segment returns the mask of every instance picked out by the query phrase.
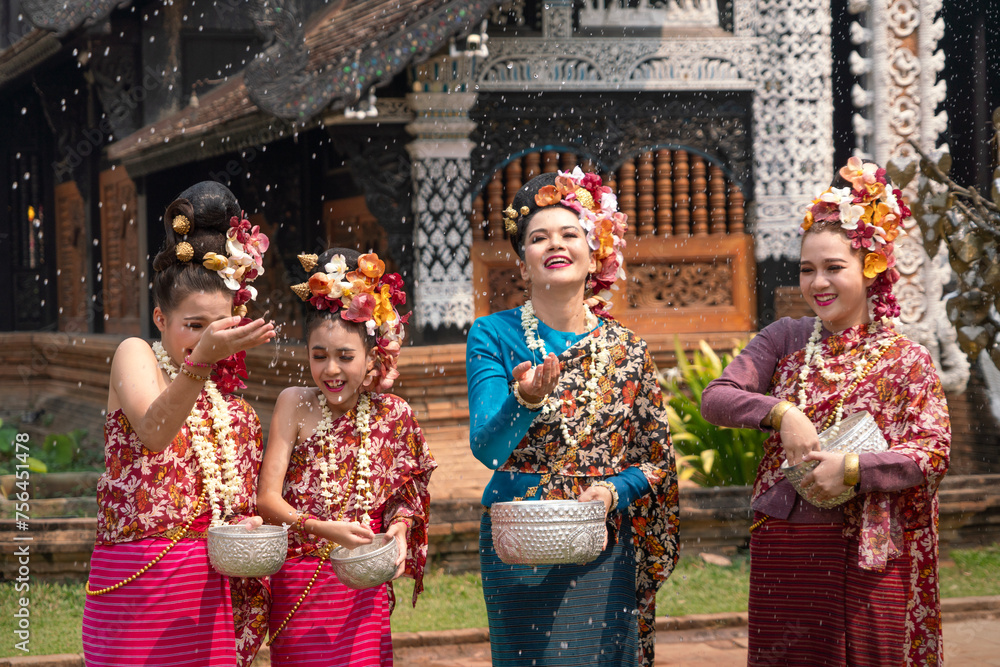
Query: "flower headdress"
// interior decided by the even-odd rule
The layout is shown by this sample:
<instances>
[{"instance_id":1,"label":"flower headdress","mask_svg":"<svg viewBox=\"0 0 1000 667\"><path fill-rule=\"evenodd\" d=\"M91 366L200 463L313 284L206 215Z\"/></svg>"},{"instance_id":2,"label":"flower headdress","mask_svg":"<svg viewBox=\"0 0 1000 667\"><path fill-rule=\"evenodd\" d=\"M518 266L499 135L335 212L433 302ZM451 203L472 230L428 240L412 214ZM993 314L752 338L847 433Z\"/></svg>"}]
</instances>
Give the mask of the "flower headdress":
<instances>
[{"instance_id":1,"label":"flower headdress","mask_svg":"<svg viewBox=\"0 0 1000 667\"><path fill-rule=\"evenodd\" d=\"M217 273L229 289L233 290L233 314L244 318L242 323L246 325L247 303L257 298L257 290L250 284L264 272L263 255L269 247L269 238L246 219L245 212L238 216L231 216L226 236L225 255L209 251L202 256L201 263L206 269ZM194 227L191 220L195 210L188 199L179 199L171 205L175 213L171 221L171 230L184 238L173 247L178 262L187 263L194 259L194 247L186 239ZM247 385L242 381L248 377L245 360L246 352L240 351L214 364L212 378L222 393L230 393Z\"/></svg>"},{"instance_id":2,"label":"flower headdress","mask_svg":"<svg viewBox=\"0 0 1000 667\"><path fill-rule=\"evenodd\" d=\"M397 361L404 335L404 326L408 321L410 314L401 316L396 307L405 304L406 298L402 278L396 273L385 274L385 265L375 252L358 256L356 270L351 270L344 255L335 253L328 262L310 275L308 282L294 285L290 288L304 301L308 302L319 311L339 312L342 319L365 324L368 334L375 338L375 373L377 382L373 389L382 392L388 391L398 376ZM301 254L297 257L306 271L311 272L318 267L319 257L313 254Z\"/></svg>"},{"instance_id":3,"label":"flower headdress","mask_svg":"<svg viewBox=\"0 0 1000 667\"><path fill-rule=\"evenodd\" d=\"M202 265L207 269L218 273L228 288L234 291L233 315L245 316L247 312L246 303L257 298L257 290L250 283L264 273L263 254L269 248L269 238L259 230L259 226L252 226L243 213L239 216L231 216L230 227L226 235L226 256L213 252L206 252L202 258ZM185 214L176 214L172 221L172 229L179 234L185 236L193 229L190 220ZM174 247L178 260L187 263L195 257L193 247L186 241L181 241Z\"/></svg>"},{"instance_id":4,"label":"flower headdress","mask_svg":"<svg viewBox=\"0 0 1000 667\"><path fill-rule=\"evenodd\" d=\"M863 163L860 158L851 157L838 174L851 184L849 188L830 187L809 205L799 232L804 235L815 223L839 222L853 248L866 250L863 272L866 278L876 278L867 291L873 302L876 317L898 317L900 310L892 291L892 286L900 277L895 267L894 241L897 237L906 233L901 223L911 216L899 189L893 188L886 178L886 170L873 163Z\"/></svg>"},{"instance_id":5,"label":"flower headdress","mask_svg":"<svg viewBox=\"0 0 1000 667\"><path fill-rule=\"evenodd\" d=\"M555 174L544 174L528 182L515 198L514 205L508 207L504 212L506 228L517 251L521 253L522 236L527 218L540 208L558 204L577 212L581 225L586 232L588 243L597 262L597 269L590 279L588 286L592 293L606 300L611 299L609 289L617 279L625 279L622 250L626 244L624 237L627 226L627 216L618 210L617 198L610 187L602 185L601 177L592 173L584 173L578 166L571 172L560 171ZM536 188L537 192L518 208L513 207Z\"/></svg>"}]
</instances>

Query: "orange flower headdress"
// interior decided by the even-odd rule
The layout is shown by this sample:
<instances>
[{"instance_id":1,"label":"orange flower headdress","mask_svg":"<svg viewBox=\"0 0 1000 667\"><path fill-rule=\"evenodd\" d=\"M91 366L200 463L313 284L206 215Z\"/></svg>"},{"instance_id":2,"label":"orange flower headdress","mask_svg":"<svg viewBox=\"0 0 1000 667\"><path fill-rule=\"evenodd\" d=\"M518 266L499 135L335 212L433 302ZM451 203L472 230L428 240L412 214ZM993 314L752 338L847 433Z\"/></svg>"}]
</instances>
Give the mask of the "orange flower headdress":
<instances>
[{"instance_id":1,"label":"orange flower headdress","mask_svg":"<svg viewBox=\"0 0 1000 667\"><path fill-rule=\"evenodd\" d=\"M411 314L401 316L396 307L406 303L403 279L396 273L385 274L385 265L375 252L358 256L356 269L351 270L344 255L335 253L325 265L318 266L319 256L312 254L299 254L298 258L304 269L311 274L307 282L294 285L290 288L304 301L321 311L339 312L342 319L365 324L368 334L376 339L375 347L377 384L373 388L380 392L388 391L398 376L397 361L404 335L404 327Z\"/></svg>"},{"instance_id":2,"label":"orange flower headdress","mask_svg":"<svg viewBox=\"0 0 1000 667\"><path fill-rule=\"evenodd\" d=\"M850 183L850 187L827 189L809 205L799 232L804 235L816 222L838 221L854 249L865 249L864 277L877 279L868 292L875 302L875 316L898 317L899 307L891 293L891 286L900 278L895 266L894 242L898 236L907 234L901 223L912 215L902 198L902 193L888 182L885 170L874 163L864 163L860 158L851 157L846 165L839 170L840 176Z\"/></svg>"}]
</instances>

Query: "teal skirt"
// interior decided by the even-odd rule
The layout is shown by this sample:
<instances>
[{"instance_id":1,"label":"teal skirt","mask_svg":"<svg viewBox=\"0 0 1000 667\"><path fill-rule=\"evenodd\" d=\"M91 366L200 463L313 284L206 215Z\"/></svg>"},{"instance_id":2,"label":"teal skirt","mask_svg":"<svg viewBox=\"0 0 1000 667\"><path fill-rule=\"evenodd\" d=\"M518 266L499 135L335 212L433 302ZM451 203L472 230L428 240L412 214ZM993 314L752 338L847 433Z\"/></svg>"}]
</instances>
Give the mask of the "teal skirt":
<instances>
[{"instance_id":1,"label":"teal skirt","mask_svg":"<svg viewBox=\"0 0 1000 667\"><path fill-rule=\"evenodd\" d=\"M638 613L635 588L636 572L634 550L628 521L623 521L617 545L609 545L595 561L585 565L526 566L504 564L494 552L490 515L484 514L481 521L480 554L484 595L488 616L493 667L577 667L583 665L635 667L639 664Z\"/></svg>"}]
</instances>

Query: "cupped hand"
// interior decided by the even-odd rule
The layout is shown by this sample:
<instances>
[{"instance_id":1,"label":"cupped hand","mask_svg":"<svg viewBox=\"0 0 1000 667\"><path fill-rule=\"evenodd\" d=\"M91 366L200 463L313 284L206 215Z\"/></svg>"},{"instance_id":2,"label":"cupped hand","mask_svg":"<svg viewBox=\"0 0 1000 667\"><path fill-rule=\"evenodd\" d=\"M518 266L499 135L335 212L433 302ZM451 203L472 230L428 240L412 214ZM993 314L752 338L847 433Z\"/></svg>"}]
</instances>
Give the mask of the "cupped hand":
<instances>
[{"instance_id":1,"label":"cupped hand","mask_svg":"<svg viewBox=\"0 0 1000 667\"><path fill-rule=\"evenodd\" d=\"M335 521L316 521L314 525L310 525L310 531L313 535L324 538L348 549L353 549L371 543L374 538L374 533L368 528L357 522Z\"/></svg>"},{"instance_id":2,"label":"cupped hand","mask_svg":"<svg viewBox=\"0 0 1000 667\"><path fill-rule=\"evenodd\" d=\"M273 323L260 318L241 325L242 317L232 316L209 324L190 355L193 362L213 364L240 351L250 349L270 341L276 336Z\"/></svg>"},{"instance_id":3,"label":"cupped hand","mask_svg":"<svg viewBox=\"0 0 1000 667\"><path fill-rule=\"evenodd\" d=\"M523 362L514 368L512 372L514 380L518 383L520 396L528 403L538 403L551 394L558 384L560 373L559 361L554 353L549 353L544 359L542 364L534 365L529 361Z\"/></svg>"},{"instance_id":4,"label":"cupped hand","mask_svg":"<svg viewBox=\"0 0 1000 667\"><path fill-rule=\"evenodd\" d=\"M789 465L796 465L802 462L807 453L820 450L818 434L814 425L809 418L796 407L792 407L786 411L782 417L780 433L782 446Z\"/></svg>"},{"instance_id":5,"label":"cupped hand","mask_svg":"<svg viewBox=\"0 0 1000 667\"><path fill-rule=\"evenodd\" d=\"M814 451L805 455L804 461L819 461L819 465L806 475L801 482L801 486L806 497L812 500L823 501L832 499L847 491L849 487L844 484L844 453L840 452Z\"/></svg>"},{"instance_id":6,"label":"cupped hand","mask_svg":"<svg viewBox=\"0 0 1000 667\"><path fill-rule=\"evenodd\" d=\"M398 553L396 561L396 570L392 579L397 579L404 574L407 554L407 545L406 541L407 527L405 522L400 521L391 525L386 534L392 537L396 540L398 548Z\"/></svg>"},{"instance_id":7,"label":"cupped hand","mask_svg":"<svg viewBox=\"0 0 1000 667\"><path fill-rule=\"evenodd\" d=\"M605 506L605 511L606 517L609 512L613 499L610 490L604 487L595 487L591 486L579 495L578 502L585 502L597 500L604 502ZM607 528L604 535L604 541L602 547L602 551L607 548L608 540Z\"/></svg>"}]
</instances>

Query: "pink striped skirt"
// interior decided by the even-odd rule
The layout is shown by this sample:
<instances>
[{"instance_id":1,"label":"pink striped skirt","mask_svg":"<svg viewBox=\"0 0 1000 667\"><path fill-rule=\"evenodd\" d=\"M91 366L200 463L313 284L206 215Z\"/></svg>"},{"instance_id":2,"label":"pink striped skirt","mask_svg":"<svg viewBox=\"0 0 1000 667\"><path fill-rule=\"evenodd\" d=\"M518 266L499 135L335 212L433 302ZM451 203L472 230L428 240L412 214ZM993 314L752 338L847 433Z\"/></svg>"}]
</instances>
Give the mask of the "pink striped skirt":
<instances>
[{"instance_id":1,"label":"pink striped skirt","mask_svg":"<svg viewBox=\"0 0 1000 667\"><path fill-rule=\"evenodd\" d=\"M840 665L902 665L906 660L906 635L904 626L909 593L910 557L893 559L883 572L864 570L857 566L857 541L845 538L840 524L797 524L771 518L751 535L751 563L748 636L748 665L753 667L776 666L802 666L833 667Z\"/></svg>"},{"instance_id":2,"label":"pink striped skirt","mask_svg":"<svg viewBox=\"0 0 1000 667\"><path fill-rule=\"evenodd\" d=\"M229 580L212 570L208 560L205 541L183 539L157 564L132 582L114 591L98 596L87 596L83 617L82 636L87 667L130 665L210 667L233 667L238 664ZM89 581L91 589L102 589L120 582L151 562L170 541L163 538L149 538L110 546L97 546L93 554Z\"/></svg>"},{"instance_id":3,"label":"pink striped skirt","mask_svg":"<svg viewBox=\"0 0 1000 667\"><path fill-rule=\"evenodd\" d=\"M272 666L321 667L390 667L393 663L388 600L385 585L362 590L353 590L340 583L333 571L329 560L325 560L322 569L310 593L271 646L271 662ZM272 596L272 609L270 617L270 630L273 635L296 603L315 572L318 561L314 556L303 556L287 560L281 571L271 578Z\"/></svg>"}]
</instances>

